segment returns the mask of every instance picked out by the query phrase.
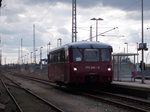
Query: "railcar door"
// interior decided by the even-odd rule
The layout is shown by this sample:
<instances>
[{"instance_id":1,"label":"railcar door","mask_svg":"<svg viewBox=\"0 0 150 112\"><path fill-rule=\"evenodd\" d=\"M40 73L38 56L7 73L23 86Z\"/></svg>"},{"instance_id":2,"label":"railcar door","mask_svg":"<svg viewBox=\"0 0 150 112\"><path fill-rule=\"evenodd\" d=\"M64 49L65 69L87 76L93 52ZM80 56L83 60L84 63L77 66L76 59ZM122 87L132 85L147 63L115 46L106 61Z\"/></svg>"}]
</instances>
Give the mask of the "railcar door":
<instances>
[{"instance_id":1,"label":"railcar door","mask_svg":"<svg viewBox=\"0 0 150 112\"><path fill-rule=\"evenodd\" d=\"M69 50L68 48L65 48L64 53L65 53L64 62L64 83L68 83L69 81L69 73L70 69L69 71L70 67L70 63L69 65L70 61L69 63L69 55L70 57L69 53L70 55Z\"/></svg>"}]
</instances>

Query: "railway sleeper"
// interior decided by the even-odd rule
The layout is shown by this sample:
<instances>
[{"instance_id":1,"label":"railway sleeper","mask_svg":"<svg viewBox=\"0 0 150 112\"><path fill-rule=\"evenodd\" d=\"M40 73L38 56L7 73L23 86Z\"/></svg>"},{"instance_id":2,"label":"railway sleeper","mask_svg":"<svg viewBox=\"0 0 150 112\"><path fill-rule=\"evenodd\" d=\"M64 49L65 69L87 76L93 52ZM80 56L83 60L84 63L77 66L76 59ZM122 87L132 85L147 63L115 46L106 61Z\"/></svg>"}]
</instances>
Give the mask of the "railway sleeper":
<instances>
[{"instance_id":1,"label":"railway sleeper","mask_svg":"<svg viewBox=\"0 0 150 112\"><path fill-rule=\"evenodd\" d=\"M5 105L0 103L0 110L5 110L6 106Z\"/></svg>"}]
</instances>

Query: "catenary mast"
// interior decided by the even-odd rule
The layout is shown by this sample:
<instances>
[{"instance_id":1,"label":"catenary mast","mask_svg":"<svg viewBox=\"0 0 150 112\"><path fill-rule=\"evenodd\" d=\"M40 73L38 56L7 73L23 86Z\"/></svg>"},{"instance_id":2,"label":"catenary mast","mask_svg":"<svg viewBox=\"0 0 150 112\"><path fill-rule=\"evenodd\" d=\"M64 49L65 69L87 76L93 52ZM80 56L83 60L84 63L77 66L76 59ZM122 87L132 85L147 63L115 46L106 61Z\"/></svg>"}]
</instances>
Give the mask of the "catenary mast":
<instances>
[{"instance_id":1,"label":"catenary mast","mask_svg":"<svg viewBox=\"0 0 150 112\"><path fill-rule=\"evenodd\" d=\"M77 40L77 30L76 27L77 29L76 16L76 0L72 0L72 42L76 42Z\"/></svg>"}]
</instances>

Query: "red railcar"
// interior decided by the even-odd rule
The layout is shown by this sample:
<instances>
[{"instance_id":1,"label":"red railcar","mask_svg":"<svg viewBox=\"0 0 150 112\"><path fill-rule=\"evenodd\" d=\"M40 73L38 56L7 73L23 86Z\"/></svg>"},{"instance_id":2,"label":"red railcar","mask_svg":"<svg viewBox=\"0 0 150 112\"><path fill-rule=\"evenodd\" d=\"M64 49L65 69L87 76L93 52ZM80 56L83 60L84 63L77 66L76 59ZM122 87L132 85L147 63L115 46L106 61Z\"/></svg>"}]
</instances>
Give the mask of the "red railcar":
<instances>
[{"instance_id":1,"label":"red railcar","mask_svg":"<svg viewBox=\"0 0 150 112\"><path fill-rule=\"evenodd\" d=\"M78 84L90 82L91 83L95 82L100 83L108 83L112 82L113 71L112 70L112 61L111 57L112 51L112 47L109 45L103 43L95 42L88 42L82 41L84 42L78 42L67 44L61 47L50 51L48 55L48 75L49 79L58 83L58 84L62 84L62 83L66 84L73 83L80 83Z\"/></svg>"}]
</instances>

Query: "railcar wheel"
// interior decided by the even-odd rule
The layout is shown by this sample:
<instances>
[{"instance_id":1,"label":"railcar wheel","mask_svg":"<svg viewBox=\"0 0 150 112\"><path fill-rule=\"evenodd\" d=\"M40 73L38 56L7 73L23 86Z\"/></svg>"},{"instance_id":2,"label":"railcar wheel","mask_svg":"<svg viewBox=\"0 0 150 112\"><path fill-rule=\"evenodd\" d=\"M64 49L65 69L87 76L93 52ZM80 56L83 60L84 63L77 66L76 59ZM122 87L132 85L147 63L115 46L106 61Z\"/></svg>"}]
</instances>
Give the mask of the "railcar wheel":
<instances>
[{"instance_id":1,"label":"railcar wheel","mask_svg":"<svg viewBox=\"0 0 150 112\"><path fill-rule=\"evenodd\" d=\"M58 81L57 80L56 84L61 87L63 84L62 82Z\"/></svg>"}]
</instances>

